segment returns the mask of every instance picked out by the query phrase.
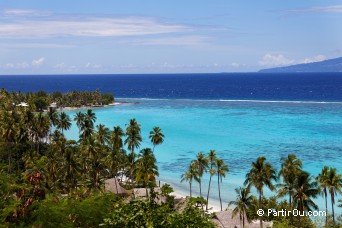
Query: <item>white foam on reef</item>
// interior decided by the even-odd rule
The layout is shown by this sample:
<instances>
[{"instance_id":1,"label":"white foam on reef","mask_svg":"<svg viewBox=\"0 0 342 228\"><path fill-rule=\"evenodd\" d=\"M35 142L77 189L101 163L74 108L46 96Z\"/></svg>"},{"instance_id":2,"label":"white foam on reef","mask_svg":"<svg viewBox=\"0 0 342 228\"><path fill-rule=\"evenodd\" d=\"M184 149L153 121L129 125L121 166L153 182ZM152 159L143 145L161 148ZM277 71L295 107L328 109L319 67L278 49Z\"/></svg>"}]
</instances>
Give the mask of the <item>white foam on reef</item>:
<instances>
[{"instance_id":1,"label":"white foam on reef","mask_svg":"<svg viewBox=\"0 0 342 228\"><path fill-rule=\"evenodd\" d=\"M334 101L300 101L280 100L251 100L245 99L247 100L239 99L235 99L237 100L231 99L204 99L192 99L164 98L119 98L117 99L126 100L145 100L150 101L148 100L155 101L184 101L203 102L241 102L260 103L283 103L302 104L342 104L342 102Z\"/></svg>"}]
</instances>

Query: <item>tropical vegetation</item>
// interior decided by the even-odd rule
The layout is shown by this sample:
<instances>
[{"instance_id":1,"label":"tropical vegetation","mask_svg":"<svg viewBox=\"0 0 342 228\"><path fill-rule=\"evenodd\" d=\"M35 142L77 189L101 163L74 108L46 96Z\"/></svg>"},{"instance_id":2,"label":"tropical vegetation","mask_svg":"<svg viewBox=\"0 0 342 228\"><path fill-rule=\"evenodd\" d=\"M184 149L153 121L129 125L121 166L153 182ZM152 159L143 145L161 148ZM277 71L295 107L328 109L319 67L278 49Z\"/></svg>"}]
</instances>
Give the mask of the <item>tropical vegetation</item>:
<instances>
[{"instance_id":1,"label":"tropical vegetation","mask_svg":"<svg viewBox=\"0 0 342 228\"><path fill-rule=\"evenodd\" d=\"M212 220L215 214L208 215L211 188L217 184L221 212L224 208L221 196L228 194L222 183L223 178L229 179L229 161L221 157L214 149L207 153L199 152L184 169L181 181L189 184L189 196L184 202L178 203L171 194L174 190L167 183L158 189L156 181L159 174L155 152L159 154L160 145L164 142L165 136L161 128L155 126L147 136L142 135L141 126L136 119L130 119L125 126L114 126L110 128L97 122L96 113L91 110L77 111L73 117L66 112L53 109L43 112L45 108L38 103L51 102L51 98L60 96L41 92L33 93L10 93L1 89L0 99L0 227L189 227L214 227ZM276 170L276 164L271 164L266 157L259 157L252 163L244 181L244 186L235 189L236 199L230 201L228 205L233 217L238 216L243 227L253 220L259 220L262 227L264 221L273 221L274 227L315 227L316 222L305 213L318 209L315 200L320 195L324 197L326 215L321 221L324 227L342 227L342 216L335 214L336 207L342 207L341 195L342 191L342 175L336 168L327 166L315 177L303 169L304 165L296 155L290 154L280 160L280 170ZM285 209L291 211L295 209L306 216L295 216L291 214L281 217L267 214L260 216L255 212L259 209L267 210L269 207L278 210ZM70 130L73 120L78 129L78 138L72 139L66 138L65 133ZM105 182L109 179L115 179L115 190L111 193L105 190ZM144 137L149 138L152 148L141 148ZM145 192L145 197L135 196L137 187ZM264 193L266 189L275 194L267 198ZM127 190L125 195L120 195L121 186ZM28 107L20 106L18 102L28 102ZM64 95L68 97L81 97L81 95ZM78 98L70 98L72 102L78 102ZM205 183L207 175L209 182ZM198 186L198 196L195 190Z\"/></svg>"}]
</instances>

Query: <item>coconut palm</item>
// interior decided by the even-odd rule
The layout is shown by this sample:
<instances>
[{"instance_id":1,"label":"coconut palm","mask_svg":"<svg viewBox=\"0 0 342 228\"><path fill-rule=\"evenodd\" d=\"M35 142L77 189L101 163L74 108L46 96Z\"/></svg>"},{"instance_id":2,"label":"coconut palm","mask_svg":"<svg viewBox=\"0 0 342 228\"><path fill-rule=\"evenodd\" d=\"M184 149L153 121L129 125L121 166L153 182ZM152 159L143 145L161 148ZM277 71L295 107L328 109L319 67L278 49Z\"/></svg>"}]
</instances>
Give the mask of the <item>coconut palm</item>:
<instances>
[{"instance_id":1,"label":"coconut palm","mask_svg":"<svg viewBox=\"0 0 342 228\"><path fill-rule=\"evenodd\" d=\"M95 137L96 140L99 144L104 145L108 142L109 142L110 138L110 133L109 128L105 127L105 125L101 124L100 124L96 126L97 130Z\"/></svg>"},{"instance_id":2,"label":"coconut palm","mask_svg":"<svg viewBox=\"0 0 342 228\"><path fill-rule=\"evenodd\" d=\"M153 144L153 151L154 153L155 146L158 145L162 144L164 140L165 137L162 131L159 127L154 127L150 133L149 137L151 141Z\"/></svg>"},{"instance_id":3,"label":"coconut palm","mask_svg":"<svg viewBox=\"0 0 342 228\"><path fill-rule=\"evenodd\" d=\"M14 111L10 112L8 111L4 111L0 113L1 114L0 119L0 136L4 139L5 143L5 149L8 153L8 175L11 171L12 154L12 150L10 147L11 143L15 141L16 131L17 131L16 120L14 117Z\"/></svg>"},{"instance_id":4,"label":"coconut palm","mask_svg":"<svg viewBox=\"0 0 342 228\"><path fill-rule=\"evenodd\" d=\"M183 181L189 182L190 190L190 198L192 198L192 184L193 180L198 181L199 181L198 172L198 171L194 163L192 161L187 171L181 175L181 182L185 182Z\"/></svg>"},{"instance_id":5,"label":"coconut palm","mask_svg":"<svg viewBox=\"0 0 342 228\"><path fill-rule=\"evenodd\" d=\"M94 128L94 124L97 118L96 117L95 113L90 109L84 114L84 119L89 122L89 126L92 128Z\"/></svg>"},{"instance_id":6,"label":"coconut palm","mask_svg":"<svg viewBox=\"0 0 342 228\"><path fill-rule=\"evenodd\" d=\"M252 206L253 202L253 197L250 193L250 187L245 188L241 187L240 188L236 188L235 191L237 195L235 201L230 201L228 205L228 207L232 205L233 205L237 206L233 209L232 216L232 218L236 216L239 212L240 219L240 223L242 219L242 227L245 227L245 218L247 218L248 222L250 222L250 218L248 216L246 212Z\"/></svg>"},{"instance_id":7,"label":"coconut palm","mask_svg":"<svg viewBox=\"0 0 342 228\"><path fill-rule=\"evenodd\" d=\"M252 162L252 167L248 173L246 175L246 179L244 183L244 185L253 186L255 187L259 195L259 208L262 209L263 207L262 203L263 191L264 186L268 187L270 190L274 190L274 186L272 182L277 180L276 172L274 168L272 167L270 163L266 162L265 163L266 159L265 157L258 157L256 161L257 162ZM262 218L262 216L259 216L260 222L260 227L263 227Z\"/></svg>"},{"instance_id":8,"label":"coconut palm","mask_svg":"<svg viewBox=\"0 0 342 228\"><path fill-rule=\"evenodd\" d=\"M73 141L68 141L64 159L65 160L63 165L64 173L64 177L66 185L67 190L69 191L73 188L77 188L77 176L81 171L80 165L77 159L76 154L77 150L76 149L76 145Z\"/></svg>"},{"instance_id":9,"label":"coconut palm","mask_svg":"<svg viewBox=\"0 0 342 228\"><path fill-rule=\"evenodd\" d=\"M296 180L295 178L294 193L294 202L299 213L304 214L305 211L312 211L312 209L318 209L317 205L313 202L312 198L316 198L319 193L319 191L317 187L317 182L313 181L313 177L307 172L303 171L302 172L298 174ZM299 227L300 227L301 221L301 216L298 216L299 223Z\"/></svg>"},{"instance_id":10,"label":"coconut palm","mask_svg":"<svg viewBox=\"0 0 342 228\"><path fill-rule=\"evenodd\" d=\"M154 155L152 150L149 148L145 148L140 151L137 162L136 167L136 178L138 182L143 181L145 186L146 192L146 196L148 196L148 193L147 188L149 183L151 182L155 182L155 176L159 176L157 164L156 166L156 159Z\"/></svg>"},{"instance_id":11,"label":"coconut palm","mask_svg":"<svg viewBox=\"0 0 342 228\"><path fill-rule=\"evenodd\" d=\"M118 126L116 126L111 133L110 138L110 143L112 147L113 150L118 150L123 147L123 142L122 137L125 135L123 130Z\"/></svg>"},{"instance_id":12,"label":"coconut palm","mask_svg":"<svg viewBox=\"0 0 342 228\"><path fill-rule=\"evenodd\" d=\"M134 156L134 151L135 147L137 150L140 146L141 141L142 143L142 138L140 133L141 129L140 130L140 125L135 119L131 119L129 124L126 129L126 134L127 138L125 139L124 144L127 145L129 151L130 149L132 156L133 158ZM134 159L132 160L131 169L130 178L132 182L132 187L133 197L134 195L134 188L133 177L134 163Z\"/></svg>"},{"instance_id":13,"label":"coconut palm","mask_svg":"<svg viewBox=\"0 0 342 228\"><path fill-rule=\"evenodd\" d=\"M206 210L208 210L208 204L210 189L212 177L213 176L216 174L216 170L213 168L216 166L216 162L217 158L215 150L210 150L207 158L209 165L210 163L210 167L209 171L210 177L208 186L207 201L206 206Z\"/></svg>"},{"instance_id":14,"label":"coconut palm","mask_svg":"<svg viewBox=\"0 0 342 228\"><path fill-rule=\"evenodd\" d=\"M220 191L220 181L222 184L222 177L226 177L226 173L230 171L229 170L228 165L224 164L224 160L222 159L217 159L216 162L216 172L218 179L218 190L220 202L221 210L222 212L222 201Z\"/></svg>"},{"instance_id":15,"label":"coconut palm","mask_svg":"<svg viewBox=\"0 0 342 228\"><path fill-rule=\"evenodd\" d=\"M95 138L91 136L84 140L81 146L81 150L85 153L84 155L85 159L83 160L84 164L83 163L84 169L90 178L89 181L89 188L99 189L100 183L100 174L102 167L100 160L101 160L101 151L98 144L96 143Z\"/></svg>"},{"instance_id":16,"label":"coconut palm","mask_svg":"<svg viewBox=\"0 0 342 228\"><path fill-rule=\"evenodd\" d=\"M47 115L41 112L35 116L33 120L34 122L34 124L32 128L34 139L37 144L37 153L41 152L40 151L40 143L42 139L46 138L50 130L50 121Z\"/></svg>"},{"instance_id":17,"label":"coconut palm","mask_svg":"<svg viewBox=\"0 0 342 228\"><path fill-rule=\"evenodd\" d=\"M325 225L328 226L328 215L327 217L328 211L328 203L327 196L328 180L328 176L329 168L328 166L324 166L320 174L316 177L316 181L317 181L319 189L322 193L323 196L325 200L326 212L326 220Z\"/></svg>"},{"instance_id":18,"label":"coconut palm","mask_svg":"<svg viewBox=\"0 0 342 228\"><path fill-rule=\"evenodd\" d=\"M331 200L332 212L333 222L335 226L335 216L334 212L335 196L338 193L342 194L342 174L338 174L336 168L331 168L330 166L329 172L328 170L326 181L328 190L330 194Z\"/></svg>"},{"instance_id":19,"label":"coconut palm","mask_svg":"<svg viewBox=\"0 0 342 228\"><path fill-rule=\"evenodd\" d=\"M87 110L87 112L83 114L83 118L82 115L78 114L79 116L76 121L78 121L78 118L82 118L80 120L80 133L81 131L80 138L81 140L85 140L89 137L93 135L94 131L94 124L96 120L96 116L94 112L91 110Z\"/></svg>"},{"instance_id":20,"label":"coconut palm","mask_svg":"<svg viewBox=\"0 0 342 228\"><path fill-rule=\"evenodd\" d=\"M84 113L80 112L77 112L74 118L74 121L76 121L76 124L79 129L79 134L81 131L81 127L84 120Z\"/></svg>"},{"instance_id":21,"label":"coconut palm","mask_svg":"<svg viewBox=\"0 0 342 228\"><path fill-rule=\"evenodd\" d=\"M58 114L56 110L57 109L51 108L50 107L47 113L51 123L54 128L57 124L58 120ZM51 128L50 130L50 136L51 134Z\"/></svg>"},{"instance_id":22,"label":"coconut palm","mask_svg":"<svg viewBox=\"0 0 342 228\"><path fill-rule=\"evenodd\" d=\"M64 112L60 112L62 113L59 113L57 120L57 124L56 125L57 129L61 129L62 133L62 135L64 130L69 130L71 126L71 120L69 116Z\"/></svg>"},{"instance_id":23,"label":"coconut palm","mask_svg":"<svg viewBox=\"0 0 342 228\"><path fill-rule=\"evenodd\" d=\"M281 168L278 174L278 178L282 177L282 183L276 186L279 187L278 194L279 197L284 197L282 196L288 195L289 197L289 202L290 210L292 210L293 192L294 184L296 176L301 172L302 164L301 160L297 158L295 154L290 154L286 157L288 158L283 158L281 159L282 163ZM291 222L292 224L292 213L290 216Z\"/></svg>"},{"instance_id":24,"label":"coconut palm","mask_svg":"<svg viewBox=\"0 0 342 228\"><path fill-rule=\"evenodd\" d=\"M199 180L200 193L200 197L202 197L202 192L201 179L208 166L208 161L204 154L201 152L199 152L195 161L194 159L195 166L197 167Z\"/></svg>"}]
</instances>

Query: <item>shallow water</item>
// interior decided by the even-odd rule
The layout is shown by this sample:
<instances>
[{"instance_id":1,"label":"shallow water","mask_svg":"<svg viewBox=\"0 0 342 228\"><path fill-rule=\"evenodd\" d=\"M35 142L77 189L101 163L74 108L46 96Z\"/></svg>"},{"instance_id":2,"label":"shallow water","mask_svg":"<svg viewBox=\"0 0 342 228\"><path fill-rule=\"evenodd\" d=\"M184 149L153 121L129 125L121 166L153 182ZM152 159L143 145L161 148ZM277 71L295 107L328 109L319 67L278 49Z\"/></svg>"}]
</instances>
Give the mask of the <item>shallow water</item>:
<instances>
[{"instance_id":1,"label":"shallow water","mask_svg":"<svg viewBox=\"0 0 342 228\"><path fill-rule=\"evenodd\" d=\"M235 199L234 188L242 186L246 172L250 169L250 164L259 156L266 156L268 161L279 170L281 158L293 152L301 159L304 165L303 169L314 175L318 174L324 165L332 166L342 172L342 147L341 143L342 135L342 104L338 103L284 102L223 101L194 100L178 99L171 100L165 99L130 99L126 98L125 101L137 101L139 104L126 104L94 110L97 117L97 124L102 123L111 128L118 125L124 128L130 118L136 118L142 127L143 142L140 148L153 147L148 138L149 132L154 126L159 126L163 131L166 137L164 143L155 149L155 154L157 158L160 174L160 180L168 182L181 191L188 191L188 183L180 183L180 177L199 151L206 153L211 149L215 149L220 158L224 159L231 170L223 181L221 194L226 208L228 202ZM213 178L211 194L213 200L217 203L218 196L217 191L217 178ZM77 138L78 130L74 124L70 131L65 134L70 138ZM205 194L209 177L208 173L203 180L203 188ZM323 199L314 200L323 209ZM198 186L194 183L194 191L198 193ZM75 111L68 111L69 115L74 115ZM337 209L338 213L342 213L342 209ZM266 191L266 195L270 195L270 191Z\"/></svg>"}]
</instances>

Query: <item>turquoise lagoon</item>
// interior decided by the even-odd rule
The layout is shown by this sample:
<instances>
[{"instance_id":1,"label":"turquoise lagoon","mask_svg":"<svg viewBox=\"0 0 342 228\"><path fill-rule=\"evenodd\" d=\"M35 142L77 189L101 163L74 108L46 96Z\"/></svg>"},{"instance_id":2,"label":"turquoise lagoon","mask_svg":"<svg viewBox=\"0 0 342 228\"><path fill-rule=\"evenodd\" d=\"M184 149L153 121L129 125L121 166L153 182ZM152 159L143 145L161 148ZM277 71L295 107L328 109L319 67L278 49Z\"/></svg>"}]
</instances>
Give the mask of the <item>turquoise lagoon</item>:
<instances>
[{"instance_id":1,"label":"turquoise lagoon","mask_svg":"<svg viewBox=\"0 0 342 228\"><path fill-rule=\"evenodd\" d=\"M279 171L281 158L293 152L301 159L304 165L303 169L314 175L318 174L324 165L332 166L342 172L342 103L269 101L240 101L218 100L152 99L126 99L121 101L137 102L102 108L94 110L97 117L96 124L102 123L111 128L118 125L125 128L130 118L135 118L141 124L143 140L140 148L153 147L148 137L150 130L155 126L161 127L165 135L165 142L161 145L156 147L155 152L160 173L159 179L169 183L178 191L188 194L189 188L188 183L180 183L180 176L187 168L191 160L196 158L196 154L201 151L205 153L212 149L216 150L219 157L225 160L231 170L223 181L221 193L224 209L228 202L235 199L234 189L243 185L246 173L250 168L251 162L260 156L265 156ZM217 177L213 179L210 202L218 205ZM71 130L66 133L67 137L77 139L78 130L74 122ZM202 182L205 195L209 177L207 173ZM319 198L314 201L323 209L323 199ZM195 194L199 194L198 187L195 183L193 189ZM68 111L69 115L74 115L76 111ZM266 191L266 195L271 195L270 191ZM337 209L340 214L342 209Z\"/></svg>"}]
</instances>

